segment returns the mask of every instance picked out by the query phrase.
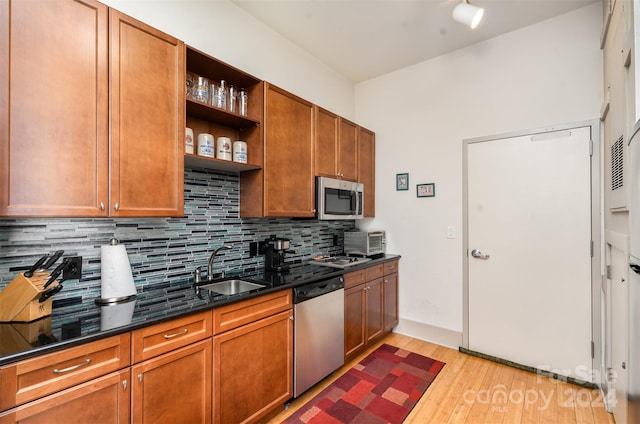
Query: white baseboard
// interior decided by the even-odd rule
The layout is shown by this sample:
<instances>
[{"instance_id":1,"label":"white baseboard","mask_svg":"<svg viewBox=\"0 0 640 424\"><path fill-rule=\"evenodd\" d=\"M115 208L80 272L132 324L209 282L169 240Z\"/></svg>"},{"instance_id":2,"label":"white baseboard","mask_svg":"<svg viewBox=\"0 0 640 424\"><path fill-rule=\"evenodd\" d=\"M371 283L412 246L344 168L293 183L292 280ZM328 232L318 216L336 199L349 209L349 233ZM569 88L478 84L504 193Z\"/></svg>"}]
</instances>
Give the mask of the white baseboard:
<instances>
[{"instance_id":1,"label":"white baseboard","mask_svg":"<svg viewBox=\"0 0 640 424\"><path fill-rule=\"evenodd\" d=\"M415 321L400 318L398 325L394 328L393 332L448 347L457 350L462 344L462 332L459 332Z\"/></svg>"}]
</instances>

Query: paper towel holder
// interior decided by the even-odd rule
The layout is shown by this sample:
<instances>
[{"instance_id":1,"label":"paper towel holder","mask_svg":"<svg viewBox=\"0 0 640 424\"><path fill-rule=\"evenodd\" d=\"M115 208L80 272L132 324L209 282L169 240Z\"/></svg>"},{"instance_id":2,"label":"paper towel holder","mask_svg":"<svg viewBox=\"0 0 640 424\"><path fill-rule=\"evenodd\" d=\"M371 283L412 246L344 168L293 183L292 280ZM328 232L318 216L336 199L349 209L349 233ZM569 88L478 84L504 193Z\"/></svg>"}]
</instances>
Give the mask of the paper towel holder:
<instances>
[{"instance_id":1,"label":"paper towel holder","mask_svg":"<svg viewBox=\"0 0 640 424\"><path fill-rule=\"evenodd\" d=\"M131 293L121 296L108 296L95 299L95 303L102 306L128 302L134 300L136 297L137 292L135 286L132 275L131 274L129 262L126 256L126 249L124 249L124 253L126 261L126 264L129 270L129 278L122 283L126 286L126 289ZM119 241L115 238L110 238L108 246L102 246L104 247L119 246ZM104 295L105 290L104 279L104 272L103 275L103 279L102 294Z\"/></svg>"},{"instance_id":2,"label":"paper towel holder","mask_svg":"<svg viewBox=\"0 0 640 424\"><path fill-rule=\"evenodd\" d=\"M117 304L124 303L134 300L136 298L136 294L126 296L109 298L101 298L95 299L95 303L100 306L105 306Z\"/></svg>"}]
</instances>

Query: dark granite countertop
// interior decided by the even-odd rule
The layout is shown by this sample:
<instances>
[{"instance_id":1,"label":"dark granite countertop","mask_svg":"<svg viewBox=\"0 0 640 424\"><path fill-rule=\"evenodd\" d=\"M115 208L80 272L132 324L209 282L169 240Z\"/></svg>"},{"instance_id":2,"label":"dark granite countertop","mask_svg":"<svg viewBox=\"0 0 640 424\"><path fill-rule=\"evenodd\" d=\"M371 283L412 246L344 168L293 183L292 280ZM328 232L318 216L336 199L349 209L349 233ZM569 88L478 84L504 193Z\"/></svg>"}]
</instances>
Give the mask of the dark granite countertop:
<instances>
[{"instance_id":1,"label":"dark granite countertop","mask_svg":"<svg viewBox=\"0 0 640 424\"><path fill-rule=\"evenodd\" d=\"M312 265L305 263L292 264L289 272L285 274L265 273L234 275L228 272L227 277L236 277L264 284L263 288L240 294L227 296L223 295L211 297L207 294L197 294L191 278L181 281L169 281L139 290L135 299L131 302L107 306L100 306L95 303L95 299L83 299L83 303L69 306L54 306L50 316L28 323L0 323L0 366L102 338L126 332L153 324L273 292L298 286L392 260L399 259L400 255L388 255L352 267L341 269Z\"/></svg>"}]
</instances>

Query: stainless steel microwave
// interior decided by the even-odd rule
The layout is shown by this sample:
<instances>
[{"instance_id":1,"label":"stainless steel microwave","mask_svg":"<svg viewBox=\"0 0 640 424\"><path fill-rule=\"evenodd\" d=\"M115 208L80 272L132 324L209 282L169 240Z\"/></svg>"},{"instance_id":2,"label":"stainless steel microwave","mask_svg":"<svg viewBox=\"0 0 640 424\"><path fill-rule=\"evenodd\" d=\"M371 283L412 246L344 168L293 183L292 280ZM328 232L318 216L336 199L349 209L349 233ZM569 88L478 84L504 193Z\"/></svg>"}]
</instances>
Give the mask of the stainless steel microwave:
<instances>
[{"instance_id":1,"label":"stainless steel microwave","mask_svg":"<svg viewBox=\"0 0 640 424\"><path fill-rule=\"evenodd\" d=\"M319 220L338 220L363 219L363 211L364 199L363 184L354 182L341 180L325 177L316 177L316 215Z\"/></svg>"}]
</instances>

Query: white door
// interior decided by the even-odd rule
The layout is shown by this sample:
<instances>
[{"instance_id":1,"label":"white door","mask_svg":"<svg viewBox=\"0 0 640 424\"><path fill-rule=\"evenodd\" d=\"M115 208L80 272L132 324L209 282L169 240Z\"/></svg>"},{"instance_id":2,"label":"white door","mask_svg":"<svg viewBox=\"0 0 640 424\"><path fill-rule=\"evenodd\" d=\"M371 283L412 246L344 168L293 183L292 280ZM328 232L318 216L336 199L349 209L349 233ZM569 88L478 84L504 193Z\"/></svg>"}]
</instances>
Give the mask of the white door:
<instances>
[{"instance_id":1,"label":"white door","mask_svg":"<svg viewBox=\"0 0 640 424\"><path fill-rule=\"evenodd\" d=\"M468 349L529 366L587 380L585 373L591 370L591 183L590 126L570 130L467 143L467 243Z\"/></svg>"}]
</instances>

